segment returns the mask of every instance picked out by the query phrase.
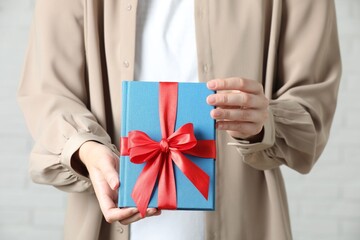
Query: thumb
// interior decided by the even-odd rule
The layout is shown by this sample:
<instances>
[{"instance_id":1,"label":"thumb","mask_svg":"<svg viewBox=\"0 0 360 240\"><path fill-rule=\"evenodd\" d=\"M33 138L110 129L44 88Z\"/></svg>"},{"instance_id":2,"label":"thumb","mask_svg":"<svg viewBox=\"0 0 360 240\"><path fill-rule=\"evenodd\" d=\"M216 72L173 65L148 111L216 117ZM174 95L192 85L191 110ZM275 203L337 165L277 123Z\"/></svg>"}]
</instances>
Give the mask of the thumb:
<instances>
[{"instance_id":1,"label":"thumb","mask_svg":"<svg viewBox=\"0 0 360 240\"><path fill-rule=\"evenodd\" d=\"M114 157L110 157L110 158L104 161L100 164L100 169L106 181L112 190L116 190L119 188L120 184L118 171L116 167L117 164L115 164L113 163L118 161L118 159Z\"/></svg>"}]
</instances>

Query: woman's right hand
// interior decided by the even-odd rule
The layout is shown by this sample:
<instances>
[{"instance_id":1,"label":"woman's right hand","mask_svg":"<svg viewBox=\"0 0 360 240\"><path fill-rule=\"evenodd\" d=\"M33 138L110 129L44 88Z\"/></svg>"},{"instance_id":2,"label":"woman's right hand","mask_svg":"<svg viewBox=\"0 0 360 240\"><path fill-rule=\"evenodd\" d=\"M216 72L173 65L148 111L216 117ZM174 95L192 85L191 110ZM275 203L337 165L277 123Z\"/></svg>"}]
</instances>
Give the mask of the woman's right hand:
<instances>
[{"instance_id":1,"label":"woman's right hand","mask_svg":"<svg viewBox=\"0 0 360 240\"><path fill-rule=\"evenodd\" d=\"M141 216L137 208L123 208L121 209L117 207L118 189L120 185L118 172L119 164L118 156L106 146L97 142L92 141L88 141L81 146L78 152L78 159L83 162L87 169L101 209L104 216L107 222L112 223L118 221L122 224L126 225L137 221L141 219ZM154 208L147 208L147 217L160 215L161 211Z\"/></svg>"}]
</instances>

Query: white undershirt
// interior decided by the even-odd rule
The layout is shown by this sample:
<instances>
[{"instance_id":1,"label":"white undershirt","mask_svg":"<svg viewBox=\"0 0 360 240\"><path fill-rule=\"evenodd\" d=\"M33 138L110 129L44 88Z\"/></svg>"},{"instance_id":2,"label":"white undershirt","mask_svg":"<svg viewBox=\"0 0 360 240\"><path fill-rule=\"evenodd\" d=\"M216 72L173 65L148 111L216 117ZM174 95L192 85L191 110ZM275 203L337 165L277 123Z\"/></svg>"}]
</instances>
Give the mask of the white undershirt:
<instances>
[{"instance_id":1,"label":"white undershirt","mask_svg":"<svg viewBox=\"0 0 360 240\"><path fill-rule=\"evenodd\" d=\"M136 43L135 74L135 79L141 81L167 81L190 82L197 82L197 59L196 48L194 14L194 0L138 0ZM163 210L161 216L146 218L131 225L130 240L200 240L204 239L204 213L199 211L169 211Z\"/></svg>"}]
</instances>

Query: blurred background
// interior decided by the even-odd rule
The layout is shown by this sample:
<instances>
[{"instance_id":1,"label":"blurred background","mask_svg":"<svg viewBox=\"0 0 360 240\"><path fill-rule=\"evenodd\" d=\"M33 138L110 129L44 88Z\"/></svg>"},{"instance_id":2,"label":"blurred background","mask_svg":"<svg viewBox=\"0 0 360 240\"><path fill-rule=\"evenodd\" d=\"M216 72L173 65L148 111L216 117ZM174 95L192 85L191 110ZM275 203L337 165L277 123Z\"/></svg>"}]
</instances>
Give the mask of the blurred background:
<instances>
[{"instance_id":1,"label":"blurred background","mask_svg":"<svg viewBox=\"0 0 360 240\"><path fill-rule=\"evenodd\" d=\"M339 32L343 62L343 74L339 96L338 106L329 142L325 151L309 175L301 175L285 167L282 168L288 193L294 240L360 240L360 234L360 0L336 0ZM28 155L33 144L26 128L15 98L15 94L19 81L28 39L29 28L35 0L0 0L0 151L1 155L0 164L0 240L7 240L25 239L30 240L48 239L57 240L63 239L62 231L66 201L66 195L52 187L33 184L28 175Z\"/></svg>"}]
</instances>

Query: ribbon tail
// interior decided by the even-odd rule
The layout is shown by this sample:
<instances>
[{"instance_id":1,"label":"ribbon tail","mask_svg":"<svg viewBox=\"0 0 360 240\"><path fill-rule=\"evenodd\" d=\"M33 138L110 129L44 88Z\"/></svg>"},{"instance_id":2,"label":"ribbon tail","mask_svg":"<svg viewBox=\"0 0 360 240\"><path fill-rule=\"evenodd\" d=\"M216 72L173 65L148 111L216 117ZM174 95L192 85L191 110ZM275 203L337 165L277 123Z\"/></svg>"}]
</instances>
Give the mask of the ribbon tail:
<instances>
[{"instance_id":1,"label":"ribbon tail","mask_svg":"<svg viewBox=\"0 0 360 240\"><path fill-rule=\"evenodd\" d=\"M200 168L194 163L186 157L179 151L178 150L174 150L172 151L171 152L171 157L172 159L179 168L184 174L193 184L199 191L204 197L207 201L208 197L210 181L210 177Z\"/></svg>"},{"instance_id":2,"label":"ribbon tail","mask_svg":"<svg viewBox=\"0 0 360 240\"><path fill-rule=\"evenodd\" d=\"M131 195L142 217L146 217L146 211L157 179L160 168L162 165L163 159L161 158L161 154L159 154L156 159L148 162L147 163L141 173L134 187Z\"/></svg>"},{"instance_id":3,"label":"ribbon tail","mask_svg":"<svg viewBox=\"0 0 360 240\"><path fill-rule=\"evenodd\" d=\"M173 165L170 155L171 154L166 154L166 159L163 165L162 170L159 177L159 183L158 188L159 190L158 195L158 207L162 209L176 209L177 205L176 188Z\"/></svg>"}]
</instances>

